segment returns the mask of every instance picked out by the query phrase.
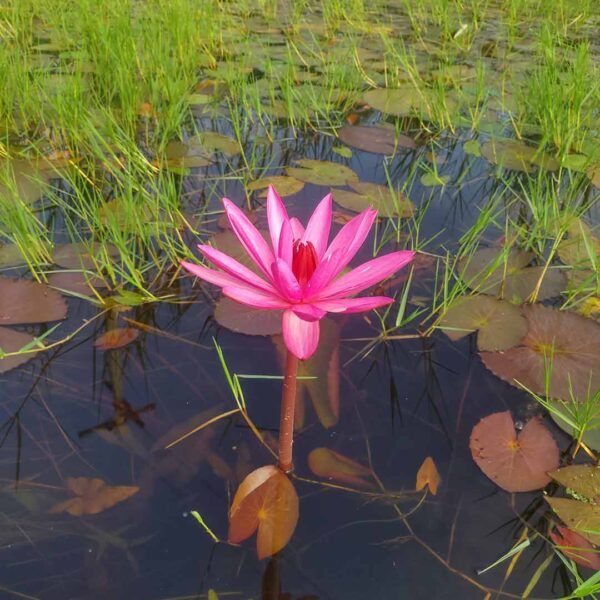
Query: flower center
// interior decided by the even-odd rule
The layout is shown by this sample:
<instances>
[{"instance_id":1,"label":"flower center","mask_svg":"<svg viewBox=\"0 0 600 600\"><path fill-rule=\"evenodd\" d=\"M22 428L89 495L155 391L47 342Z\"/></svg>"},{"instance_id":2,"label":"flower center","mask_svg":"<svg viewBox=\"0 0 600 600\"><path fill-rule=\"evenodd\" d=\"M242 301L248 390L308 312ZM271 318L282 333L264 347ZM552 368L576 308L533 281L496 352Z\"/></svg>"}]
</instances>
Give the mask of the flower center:
<instances>
[{"instance_id":1,"label":"flower center","mask_svg":"<svg viewBox=\"0 0 600 600\"><path fill-rule=\"evenodd\" d=\"M315 249L311 242L303 242L296 240L293 246L292 270L302 288L304 288L312 276L316 268L318 260L317 254Z\"/></svg>"}]
</instances>

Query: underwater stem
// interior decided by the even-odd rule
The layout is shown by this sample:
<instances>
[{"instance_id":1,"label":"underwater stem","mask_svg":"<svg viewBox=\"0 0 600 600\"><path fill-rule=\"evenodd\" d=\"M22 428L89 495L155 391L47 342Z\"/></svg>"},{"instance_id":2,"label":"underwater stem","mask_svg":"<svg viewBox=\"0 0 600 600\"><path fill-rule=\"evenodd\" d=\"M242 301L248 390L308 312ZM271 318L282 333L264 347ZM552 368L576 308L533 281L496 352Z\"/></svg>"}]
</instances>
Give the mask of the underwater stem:
<instances>
[{"instance_id":1,"label":"underwater stem","mask_svg":"<svg viewBox=\"0 0 600 600\"><path fill-rule=\"evenodd\" d=\"M298 358L287 350L285 370L283 383L279 438L279 447L278 452L280 469L285 473L290 473L293 469L292 449L293 445L294 415L296 398L298 363Z\"/></svg>"}]
</instances>

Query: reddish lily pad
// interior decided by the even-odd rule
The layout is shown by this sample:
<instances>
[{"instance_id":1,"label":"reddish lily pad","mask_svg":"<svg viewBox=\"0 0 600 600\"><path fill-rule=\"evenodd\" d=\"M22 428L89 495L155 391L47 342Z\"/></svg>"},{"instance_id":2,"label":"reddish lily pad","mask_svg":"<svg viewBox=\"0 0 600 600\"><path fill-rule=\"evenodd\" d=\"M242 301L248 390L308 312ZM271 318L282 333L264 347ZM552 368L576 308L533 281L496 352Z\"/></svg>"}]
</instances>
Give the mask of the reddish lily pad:
<instances>
[{"instance_id":1,"label":"reddish lily pad","mask_svg":"<svg viewBox=\"0 0 600 600\"><path fill-rule=\"evenodd\" d=\"M526 334L528 329L527 322L519 308L507 302L499 300L489 296L478 295L474 296L460 297L454 301L444 315L439 326L451 340L457 340L473 332L478 330L477 345L480 350L488 350L492 351L503 350L516 346Z\"/></svg>"},{"instance_id":2,"label":"reddish lily pad","mask_svg":"<svg viewBox=\"0 0 600 600\"><path fill-rule=\"evenodd\" d=\"M48 322L65 319L67 312L67 306L61 295L46 285L32 281L6 278L0 277L0 324L4 325L15 324L28 324Z\"/></svg>"},{"instance_id":3,"label":"reddish lily pad","mask_svg":"<svg viewBox=\"0 0 600 600\"><path fill-rule=\"evenodd\" d=\"M470 447L473 459L482 471L501 488L510 492L522 492L535 490L545 487L551 480L548 472L555 469L559 463L559 450L553 437L538 418L530 419L518 436L516 433L514 423L509 411L486 416L473 428L470 439Z\"/></svg>"},{"instance_id":4,"label":"reddish lily pad","mask_svg":"<svg viewBox=\"0 0 600 600\"><path fill-rule=\"evenodd\" d=\"M519 383L538 394L566 400L575 399L583 400L600 388L600 324L575 314L539 305L523 306L522 311L528 323L528 331L520 345L503 352L481 352L480 355L486 367L499 377L513 385ZM549 384L546 391L546 378Z\"/></svg>"},{"instance_id":5,"label":"reddish lily pad","mask_svg":"<svg viewBox=\"0 0 600 600\"><path fill-rule=\"evenodd\" d=\"M369 488L373 487L371 469L357 462L350 458L339 453L324 447L320 447L311 451L308 457L308 464L311 471L317 476L325 479L332 480L362 488Z\"/></svg>"},{"instance_id":6,"label":"reddish lily pad","mask_svg":"<svg viewBox=\"0 0 600 600\"><path fill-rule=\"evenodd\" d=\"M403 148L412 149L416 148L416 143L409 137L402 135L397 136L393 130L377 127L345 125L337 132L340 140L348 145L368 152L387 155L392 155L396 153L399 148Z\"/></svg>"},{"instance_id":7,"label":"reddish lily pad","mask_svg":"<svg viewBox=\"0 0 600 600\"><path fill-rule=\"evenodd\" d=\"M522 250L511 250L507 252L500 248L483 248L475 252L472 256L466 257L460 261L458 269L461 277L470 288L489 295L500 296L510 301L518 304L528 300L533 294L538 301L549 299L558 296L566 288L566 279L562 271L555 268L546 268L539 266L527 266L533 258L533 254Z\"/></svg>"},{"instance_id":8,"label":"reddish lily pad","mask_svg":"<svg viewBox=\"0 0 600 600\"><path fill-rule=\"evenodd\" d=\"M576 563L583 566L600 572L600 554L589 541L577 533L565 527L557 526L550 534L551 539L561 552Z\"/></svg>"},{"instance_id":9,"label":"reddish lily pad","mask_svg":"<svg viewBox=\"0 0 600 600\"><path fill-rule=\"evenodd\" d=\"M299 517L299 500L293 485L285 474L275 466L269 465L255 470L246 477L237 490L229 514L229 542L240 543L257 531L257 551L260 559L270 556L280 551L291 539Z\"/></svg>"},{"instance_id":10,"label":"reddish lily pad","mask_svg":"<svg viewBox=\"0 0 600 600\"><path fill-rule=\"evenodd\" d=\"M17 352L32 342L35 338L30 334L10 329L11 328L0 327L0 348L3 352L8 353ZM30 352L25 352L0 358L0 375L25 363L33 357L34 353Z\"/></svg>"},{"instance_id":11,"label":"reddish lily pad","mask_svg":"<svg viewBox=\"0 0 600 600\"><path fill-rule=\"evenodd\" d=\"M358 182L359 180L358 176L353 170L348 167L338 163L308 159L301 159L296 161L299 167L287 167L285 170L287 175L308 183L327 186L340 186Z\"/></svg>"}]
</instances>

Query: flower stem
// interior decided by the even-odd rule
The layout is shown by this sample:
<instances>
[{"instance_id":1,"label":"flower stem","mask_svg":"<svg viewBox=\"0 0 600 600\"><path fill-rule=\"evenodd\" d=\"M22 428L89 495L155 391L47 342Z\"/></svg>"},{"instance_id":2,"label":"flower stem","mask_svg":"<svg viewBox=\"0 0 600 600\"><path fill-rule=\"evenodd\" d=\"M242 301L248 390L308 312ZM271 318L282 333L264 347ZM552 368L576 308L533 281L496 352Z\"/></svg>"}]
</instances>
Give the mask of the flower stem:
<instances>
[{"instance_id":1,"label":"flower stem","mask_svg":"<svg viewBox=\"0 0 600 600\"><path fill-rule=\"evenodd\" d=\"M292 447L293 447L294 417L296 398L298 363L298 358L288 350L286 356L286 363L283 383L281 411L279 435L279 447L278 451L279 459L279 467L284 473L288 473L293 470Z\"/></svg>"}]
</instances>

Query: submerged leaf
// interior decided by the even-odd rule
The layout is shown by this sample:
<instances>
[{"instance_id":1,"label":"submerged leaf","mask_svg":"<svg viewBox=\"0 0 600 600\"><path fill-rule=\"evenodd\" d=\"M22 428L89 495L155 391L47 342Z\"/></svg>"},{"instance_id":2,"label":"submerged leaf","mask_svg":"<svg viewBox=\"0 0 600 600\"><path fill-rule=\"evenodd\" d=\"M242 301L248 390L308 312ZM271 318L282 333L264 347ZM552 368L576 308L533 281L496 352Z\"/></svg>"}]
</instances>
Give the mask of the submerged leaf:
<instances>
[{"instance_id":1,"label":"submerged leaf","mask_svg":"<svg viewBox=\"0 0 600 600\"><path fill-rule=\"evenodd\" d=\"M429 455L424 461L418 471L416 477L415 491L419 491L424 489L426 485L432 495L436 495L441 479L437 468L432 458Z\"/></svg>"},{"instance_id":2,"label":"submerged leaf","mask_svg":"<svg viewBox=\"0 0 600 600\"><path fill-rule=\"evenodd\" d=\"M444 315L439 326L451 340L457 340L474 331L478 331L477 344L479 350L504 350L517 345L527 333L527 322L519 308L507 302L499 300L489 296L478 295L457 298L450 306Z\"/></svg>"},{"instance_id":3,"label":"submerged leaf","mask_svg":"<svg viewBox=\"0 0 600 600\"><path fill-rule=\"evenodd\" d=\"M513 385L521 384L535 393L569 401L573 397L581 401L587 398L589 394L600 388L600 324L575 314L550 308L542 305L523 306L522 311L528 322L528 331L520 345L502 352L481 352L480 355L486 367L499 377Z\"/></svg>"},{"instance_id":4,"label":"submerged leaf","mask_svg":"<svg viewBox=\"0 0 600 600\"><path fill-rule=\"evenodd\" d=\"M0 324L4 325L15 324L25 324L42 323L64 319L67 314L67 306L65 301L59 293L51 289L46 285L32 281L0 277Z\"/></svg>"},{"instance_id":5,"label":"submerged leaf","mask_svg":"<svg viewBox=\"0 0 600 600\"><path fill-rule=\"evenodd\" d=\"M580 565L600 572L600 554L589 541L577 533L565 527L557 525L550 535L553 542L564 555Z\"/></svg>"},{"instance_id":6,"label":"submerged leaf","mask_svg":"<svg viewBox=\"0 0 600 600\"><path fill-rule=\"evenodd\" d=\"M472 457L481 470L500 487L510 492L520 492L536 490L544 487L552 480L547 473L559 465L559 449L551 434L537 418L531 419L517 437L510 411L485 416L473 429L470 438L470 446Z\"/></svg>"},{"instance_id":7,"label":"submerged leaf","mask_svg":"<svg viewBox=\"0 0 600 600\"><path fill-rule=\"evenodd\" d=\"M287 167L285 170L287 175L308 183L327 186L340 186L358 182L358 176L353 170L346 166L338 163L308 159L301 159L296 161L299 167Z\"/></svg>"},{"instance_id":8,"label":"submerged leaf","mask_svg":"<svg viewBox=\"0 0 600 600\"><path fill-rule=\"evenodd\" d=\"M255 470L246 477L237 490L229 514L229 542L240 543L257 531L257 551L260 559L270 556L280 551L291 539L299 517L299 501L294 487L287 476L277 467L270 465Z\"/></svg>"},{"instance_id":9,"label":"submerged leaf","mask_svg":"<svg viewBox=\"0 0 600 600\"><path fill-rule=\"evenodd\" d=\"M308 464L311 471L316 475L322 478L353 485L362 488L369 488L373 487L372 481L365 478L372 478L372 471L367 467L357 462L352 459L325 447L320 447L311 451L308 457Z\"/></svg>"},{"instance_id":10,"label":"submerged leaf","mask_svg":"<svg viewBox=\"0 0 600 600\"><path fill-rule=\"evenodd\" d=\"M30 334L10 329L11 328L0 327L0 350L5 353L10 353L17 352L32 342L35 338ZM10 356L0 358L0 375L25 363L32 358L33 352L24 352Z\"/></svg>"},{"instance_id":11,"label":"submerged leaf","mask_svg":"<svg viewBox=\"0 0 600 600\"><path fill-rule=\"evenodd\" d=\"M137 328L126 327L124 328L115 328L107 331L96 339L94 346L102 351L121 348L133 342L138 337L140 332Z\"/></svg>"},{"instance_id":12,"label":"submerged leaf","mask_svg":"<svg viewBox=\"0 0 600 600\"><path fill-rule=\"evenodd\" d=\"M50 509L49 513L56 513L67 512L74 516L90 515L99 513L125 500L138 492L140 487L134 486L109 486L102 479L80 477L78 478L67 478L66 485L75 497L57 504Z\"/></svg>"}]
</instances>

